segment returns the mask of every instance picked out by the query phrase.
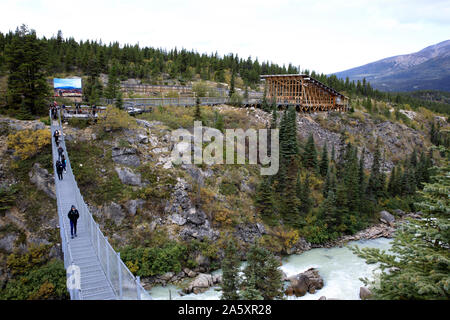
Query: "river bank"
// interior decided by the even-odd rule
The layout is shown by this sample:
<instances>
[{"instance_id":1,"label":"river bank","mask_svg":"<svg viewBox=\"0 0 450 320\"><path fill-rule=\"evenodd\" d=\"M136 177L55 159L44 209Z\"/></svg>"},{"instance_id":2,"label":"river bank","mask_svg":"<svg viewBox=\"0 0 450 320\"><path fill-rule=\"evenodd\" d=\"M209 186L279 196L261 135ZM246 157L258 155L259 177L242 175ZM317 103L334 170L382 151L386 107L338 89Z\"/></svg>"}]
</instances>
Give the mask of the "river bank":
<instances>
[{"instance_id":1,"label":"river bank","mask_svg":"<svg viewBox=\"0 0 450 320\"><path fill-rule=\"evenodd\" d=\"M316 268L319 272L324 281L324 287L313 294L308 293L301 297L289 296L285 299L292 300L317 300L324 295L328 299L359 300L359 290L363 283L358 279L363 277L373 278L373 272L377 266L366 264L364 260L356 256L346 247L335 247L333 248L314 248L301 254L294 254L282 259L282 266L279 268L285 273L287 277L293 276L310 268ZM158 300L166 300L170 299L179 300L213 300L220 299L221 294L220 287L216 285L199 294L183 294L181 288L171 284L166 286L155 286L149 292L153 299ZM388 250L391 245L392 239L384 238L375 238L377 239L352 241L347 244L352 245L357 245L360 247L365 247L378 248L384 250ZM217 270L212 273L216 275L221 274L221 270ZM245 262L241 266L242 270L245 266Z\"/></svg>"},{"instance_id":2,"label":"river bank","mask_svg":"<svg viewBox=\"0 0 450 320\"><path fill-rule=\"evenodd\" d=\"M301 248L294 248L290 254L281 259L282 263L281 270L289 277L313 267L318 269L325 282L325 287L314 294L308 294L303 297L286 297L290 299L312 299L324 296L328 298L345 299L359 299L359 289L363 284L358 278L371 276L374 266L365 264L365 261L357 257L345 246L354 244L364 247L372 247L386 250L390 248L391 239L395 231L396 225L408 217L415 218L419 217L421 213L414 213L406 214L398 210L396 213L397 219L394 224L395 218L384 213L380 223L371 226L353 235L344 236L334 241L318 245L302 242ZM148 289L154 299L220 299L220 289L217 282L203 292L184 294L181 290L198 274L190 270L191 274L184 277L175 275L176 282L154 283ZM216 279L221 273L220 269L211 273Z\"/></svg>"}]
</instances>

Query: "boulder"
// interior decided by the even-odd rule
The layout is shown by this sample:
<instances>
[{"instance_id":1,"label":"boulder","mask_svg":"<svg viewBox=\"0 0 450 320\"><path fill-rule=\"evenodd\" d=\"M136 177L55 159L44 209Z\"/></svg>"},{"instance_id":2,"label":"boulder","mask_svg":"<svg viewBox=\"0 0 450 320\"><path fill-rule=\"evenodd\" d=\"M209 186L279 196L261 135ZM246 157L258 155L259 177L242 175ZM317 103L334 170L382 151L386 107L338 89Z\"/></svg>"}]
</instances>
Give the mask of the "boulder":
<instances>
[{"instance_id":1,"label":"boulder","mask_svg":"<svg viewBox=\"0 0 450 320\"><path fill-rule=\"evenodd\" d=\"M387 211L384 210L379 213L380 216L380 220L385 223L391 225L394 223L395 219L395 217Z\"/></svg>"},{"instance_id":2,"label":"boulder","mask_svg":"<svg viewBox=\"0 0 450 320\"><path fill-rule=\"evenodd\" d=\"M191 278L195 277L198 274L195 271L191 270L188 268L184 268L183 270L186 275Z\"/></svg>"},{"instance_id":3,"label":"boulder","mask_svg":"<svg viewBox=\"0 0 450 320\"><path fill-rule=\"evenodd\" d=\"M126 202L125 206L130 214L134 216L136 213L138 209L142 209L144 204L145 204L145 201L141 199L137 199L135 200L130 200Z\"/></svg>"},{"instance_id":4,"label":"boulder","mask_svg":"<svg viewBox=\"0 0 450 320\"><path fill-rule=\"evenodd\" d=\"M56 199L55 193L55 189L54 180L53 176L48 173L47 169L41 167L39 163L34 163L32 169L29 173L30 181L35 184L38 189L42 191L46 194L53 199Z\"/></svg>"},{"instance_id":5,"label":"boulder","mask_svg":"<svg viewBox=\"0 0 450 320\"><path fill-rule=\"evenodd\" d=\"M304 275L301 274L291 281L291 286L293 290L293 293L298 297L304 296L307 293L309 289L310 282L308 277Z\"/></svg>"},{"instance_id":6,"label":"boulder","mask_svg":"<svg viewBox=\"0 0 450 320\"><path fill-rule=\"evenodd\" d=\"M7 234L6 236L2 236L0 239L0 249L7 252L12 252L14 248L14 244L18 237L16 234Z\"/></svg>"},{"instance_id":7,"label":"boulder","mask_svg":"<svg viewBox=\"0 0 450 320\"><path fill-rule=\"evenodd\" d=\"M130 168L122 167L115 167L115 169L122 183L130 185L139 186L141 185L141 174L137 174L133 172Z\"/></svg>"},{"instance_id":8,"label":"boulder","mask_svg":"<svg viewBox=\"0 0 450 320\"><path fill-rule=\"evenodd\" d=\"M308 292L312 294L316 292L316 290L322 289L324 285L322 277L319 274L318 270L314 268L310 268L304 272L294 276L289 277L288 279L291 283L285 293L291 292L297 296L297 297L305 295Z\"/></svg>"},{"instance_id":9,"label":"boulder","mask_svg":"<svg viewBox=\"0 0 450 320\"><path fill-rule=\"evenodd\" d=\"M372 295L371 291L368 288L364 287L360 287L360 291L359 295L362 300L364 300L369 299Z\"/></svg>"},{"instance_id":10,"label":"boulder","mask_svg":"<svg viewBox=\"0 0 450 320\"><path fill-rule=\"evenodd\" d=\"M173 223L178 225L180 226L184 225L187 221L185 218L178 214L173 214L169 216L169 218Z\"/></svg>"},{"instance_id":11,"label":"boulder","mask_svg":"<svg viewBox=\"0 0 450 320\"><path fill-rule=\"evenodd\" d=\"M173 278L176 275L172 272L168 272L164 274L159 277L162 280L166 282Z\"/></svg>"},{"instance_id":12,"label":"boulder","mask_svg":"<svg viewBox=\"0 0 450 320\"><path fill-rule=\"evenodd\" d=\"M405 212L403 210L399 209L395 209L394 212L396 215L401 216L405 215Z\"/></svg>"},{"instance_id":13,"label":"boulder","mask_svg":"<svg viewBox=\"0 0 450 320\"><path fill-rule=\"evenodd\" d=\"M112 150L112 160L117 163L120 164L128 166L138 167L140 164L140 160L138 156L137 155L137 150L134 148L127 148L113 147Z\"/></svg>"},{"instance_id":14,"label":"boulder","mask_svg":"<svg viewBox=\"0 0 450 320\"><path fill-rule=\"evenodd\" d=\"M326 296L322 296L317 300L327 300Z\"/></svg>"},{"instance_id":15,"label":"boulder","mask_svg":"<svg viewBox=\"0 0 450 320\"><path fill-rule=\"evenodd\" d=\"M190 292L196 293L194 294L200 293L206 290L214 284L213 280L212 275L208 274L200 273L187 287L183 289L184 294L185 293L192 293Z\"/></svg>"},{"instance_id":16,"label":"boulder","mask_svg":"<svg viewBox=\"0 0 450 320\"><path fill-rule=\"evenodd\" d=\"M142 144L146 144L150 141L149 140L147 135L139 134L136 137L138 142Z\"/></svg>"},{"instance_id":17,"label":"boulder","mask_svg":"<svg viewBox=\"0 0 450 320\"><path fill-rule=\"evenodd\" d=\"M115 202L111 202L110 204L103 207L102 212L105 217L114 221L114 223L118 225L122 222L126 215L121 206Z\"/></svg>"},{"instance_id":18,"label":"boulder","mask_svg":"<svg viewBox=\"0 0 450 320\"><path fill-rule=\"evenodd\" d=\"M201 225L205 222L206 218L206 214L202 211L201 210L197 210L194 208L190 208L187 215L186 216L187 221L188 221L196 225Z\"/></svg>"}]
</instances>

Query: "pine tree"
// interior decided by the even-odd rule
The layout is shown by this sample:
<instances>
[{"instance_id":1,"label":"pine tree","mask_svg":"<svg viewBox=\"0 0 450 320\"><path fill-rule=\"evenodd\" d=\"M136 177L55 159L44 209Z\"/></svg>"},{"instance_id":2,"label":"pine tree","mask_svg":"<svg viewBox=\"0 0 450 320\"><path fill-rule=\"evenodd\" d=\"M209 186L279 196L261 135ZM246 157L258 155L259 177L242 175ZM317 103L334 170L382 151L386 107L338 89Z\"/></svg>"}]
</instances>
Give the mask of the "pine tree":
<instances>
[{"instance_id":1,"label":"pine tree","mask_svg":"<svg viewBox=\"0 0 450 320\"><path fill-rule=\"evenodd\" d=\"M311 209L313 205L313 200L311 197L310 180L310 176L308 172L302 184L300 196L299 194L300 206L300 208L299 208L302 213L307 214Z\"/></svg>"},{"instance_id":2,"label":"pine tree","mask_svg":"<svg viewBox=\"0 0 450 320\"><path fill-rule=\"evenodd\" d=\"M421 197L421 202L415 204L423 213L420 219L410 219L399 227L395 233L392 247L389 254L374 248L361 249L357 247L353 248L353 252L364 259L370 264L378 263L381 271L378 283L364 279L365 284L370 286L374 299L405 300L448 300L450 295L449 288L450 260L449 252L450 240L449 216L450 212L450 185L448 149L444 149L445 157L442 162L431 182L425 184L423 191L419 192Z\"/></svg>"},{"instance_id":3,"label":"pine tree","mask_svg":"<svg viewBox=\"0 0 450 320\"><path fill-rule=\"evenodd\" d=\"M296 175L298 168L296 161L293 161L288 164L285 181L285 189L281 192L282 196L280 200L280 212L283 219L287 224L295 226L299 226L302 222L299 216L299 207L300 203L295 189L294 187L296 183Z\"/></svg>"},{"instance_id":4,"label":"pine tree","mask_svg":"<svg viewBox=\"0 0 450 320\"><path fill-rule=\"evenodd\" d=\"M365 195L366 183L366 178L365 174L364 169L365 148L364 147L361 153L359 164L359 182L360 196L362 200L364 193Z\"/></svg>"},{"instance_id":5,"label":"pine tree","mask_svg":"<svg viewBox=\"0 0 450 320\"><path fill-rule=\"evenodd\" d=\"M118 91L116 97L115 106L120 109L123 109L123 96L121 91Z\"/></svg>"},{"instance_id":6,"label":"pine tree","mask_svg":"<svg viewBox=\"0 0 450 320\"><path fill-rule=\"evenodd\" d=\"M103 94L103 87L99 79L100 71L100 67L96 57L94 54L91 54L88 65L87 70L87 74L88 76L87 81L83 89L84 98L88 103L93 104L98 104L99 99Z\"/></svg>"},{"instance_id":7,"label":"pine tree","mask_svg":"<svg viewBox=\"0 0 450 320\"><path fill-rule=\"evenodd\" d=\"M387 189L389 195L392 196L396 196L396 188L397 180L396 182L397 177L396 168L395 165L391 171Z\"/></svg>"},{"instance_id":8,"label":"pine tree","mask_svg":"<svg viewBox=\"0 0 450 320\"><path fill-rule=\"evenodd\" d=\"M117 98L118 93L120 89L120 82L118 78L118 67L117 62L114 62L109 71L108 78L108 83L105 92L105 97L108 99L112 99L110 100Z\"/></svg>"},{"instance_id":9,"label":"pine tree","mask_svg":"<svg viewBox=\"0 0 450 320\"><path fill-rule=\"evenodd\" d=\"M231 99L231 97L235 92L235 72L233 69L230 82L229 98L230 97Z\"/></svg>"},{"instance_id":10,"label":"pine tree","mask_svg":"<svg viewBox=\"0 0 450 320\"><path fill-rule=\"evenodd\" d=\"M381 170L381 162L380 145L380 141L377 139L376 149L374 153L372 166L367 188L368 194L372 196L373 199L377 200L384 196L384 184L385 182Z\"/></svg>"},{"instance_id":11,"label":"pine tree","mask_svg":"<svg viewBox=\"0 0 450 320\"><path fill-rule=\"evenodd\" d=\"M264 176L261 181L257 189L256 194L256 206L260 214L264 218L269 219L273 217L274 211L274 206L272 192L272 187L270 181L270 177Z\"/></svg>"},{"instance_id":12,"label":"pine tree","mask_svg":"<svg viewBox=\"0 0 450 320\"><path fill-rule=\"evenodd\" d=\"M283 297L283 285L281 272L278 268L280 264L269 250L254 245L250 249L247 255L247 265L244 271L245 276L244 287L247 288L251 288L254 293L258 293L266 300L278 299Z\"/></svg>"},{"instance_id":13,"label":"pine tree","mask_svg":"<svg viewBox=\"0 0 450 320\"><path fill-rule=\"evenodd\" d=\"M48 57L44 43L36 38L36 31L28 29L24 24L13 35L10 43L5 46L5 58L9 73L7 84L7 101L10 114L21 119L31 119L36 115L44 115L47 111L47 98L51 95L45 77L45 68L48 62Z\"/></svg>"},{"instance_id":14,"label":"pine tree","mask_svg":"<svg viewBox=\"0 0 450 320\"><path fill-rule=\"evenodd\" d=\"M323 223L326 224L328 234L332 234L335 231L337 218L336 199L335 193L331 190L330 190L327 197L321 204L319 208L319 216Z\"/></svg>"},{"instance_id":15,"label":"pine tree","mask_svg":"<svg viewBox=\"0 0 450 320\"><path fill-rule=\"evenodd\" d=\"M323 147L322 154L319 167L319 171L322 177L325 177L328 171L329 163L328 155L327 144L325 143Z\"/></svg>"},{"instance_id":16,"label":"pine tree","mask_svg":"<svg viewBox=\"0 0 450 320\"><path fill-rule=\"evenodd\" d=\"M310 169L317 170L318 165L317 158L317 152L315 146L314 139L312 134L311 133L306 143L303 154L303 163L305 167Z\"/></svg>"},{"instance_id":17,"label":"pine tree","mask_svg":"<svg viewBox=\"0 0 450 320\"><path fill-rule=\"evenodd\" d=\"M239 271L239 260L236 247L235 241L231 240L228 241L224 251L224 258L222 262L222 268L223 276L221 285L222 293L221 300L235 300L239 299L239 295L238 291L240 286Z\"/></svg>"},{"instance_id":18,"label":"pine tree","mask_svg":"<svg viewBox=\"0 0 450 320\"><path fill-rule=\"evenodd\" d=\"M331 162L335 163L336 160L335 155L335 148L334 144L332 145L331 160L330 158Z\"/></svg>"},{"instance_id":19,"label":"pine tree","mask_svg":"<svg viewBox=\"0 0 450 320\"><path fill-rule=\"evenodd\" d=\"M272 116L270 128L272 129L276 129L277 127L277 119L278 115L277 113L277 109L276 107L272 109Z\"/></svg>"},{"instance_id":20,"label":"pine tree","mask_svg":"<svg viewBox=\"0 0 450 320\"><path fill-rule=\"evenodd\" d=\"M243 289L240 293L240 299L243 300L264 300L264 298L261 294L257 287L256 283L255 276L251 275L249 279L246 279L245 283L245 287Z\"/></svg>"}]
</instances>

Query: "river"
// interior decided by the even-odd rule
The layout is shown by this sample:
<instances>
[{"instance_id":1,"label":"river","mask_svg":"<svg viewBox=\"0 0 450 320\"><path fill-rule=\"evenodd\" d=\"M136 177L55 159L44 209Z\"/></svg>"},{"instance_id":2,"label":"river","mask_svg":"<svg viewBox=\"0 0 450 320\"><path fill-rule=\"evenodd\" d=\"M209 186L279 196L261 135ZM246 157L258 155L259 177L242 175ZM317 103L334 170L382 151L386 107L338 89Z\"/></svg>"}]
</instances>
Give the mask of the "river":
<instances>
[{"instance_id":1,"label":"river","mask_svg":"<svg viewBox=\"0 0 450 320\"><path fill-rule=\"evenodd\" d=\"M316 300L323 296L345 300L352 300L359 299L359 288L364 285L359 279L364 277L373 278L373 272L376 266L366 264L364 260L356 256L346 247L322 248L312 249L301 254L296 254L284 257L280 269L284 271L288 277L305 271L309 268L314 267L318 269L320 274L324 280L324 287L313 294L308 293L302 297L287 297L287 299L304 300ZM220 299L221 293L219 287L212 287L206 291L200 294L189 294L181 297L178 292L182 291L177 286L171 285L167 285L166 287L158 286L153 287L149 292L153 299L157 300L161 299L165 300L170 298L176 300L211 300ZM379 238L371 240L364 240L349 242L349 245L357 245L360 247L368 247L389 250L392 240L385 238ZM222 272L217 269L213 274Z\"/></svg>"}]
</instances>

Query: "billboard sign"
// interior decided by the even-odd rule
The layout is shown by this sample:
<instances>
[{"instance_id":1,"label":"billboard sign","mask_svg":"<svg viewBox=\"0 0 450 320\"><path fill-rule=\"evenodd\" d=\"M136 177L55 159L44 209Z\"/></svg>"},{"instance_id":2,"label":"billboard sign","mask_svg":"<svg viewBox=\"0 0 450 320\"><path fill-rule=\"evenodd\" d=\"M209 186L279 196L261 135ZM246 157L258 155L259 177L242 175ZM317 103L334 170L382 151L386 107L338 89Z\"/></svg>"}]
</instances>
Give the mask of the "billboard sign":
<instances>
[{"instance_id":1,"label":"billboard sign","mask_svg":"<svg viewBox=\"0 0 450 320\"><path fill-rule=\"evenodd\" d=\"M57 97L81 97L82 95L82 87L81 78L54 78L53 81L54 91L54 95Z\"/></svg>"}]
</instances>

